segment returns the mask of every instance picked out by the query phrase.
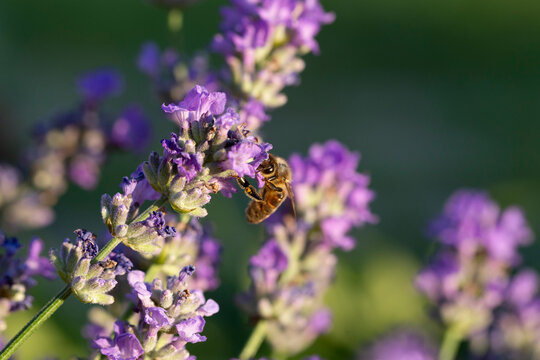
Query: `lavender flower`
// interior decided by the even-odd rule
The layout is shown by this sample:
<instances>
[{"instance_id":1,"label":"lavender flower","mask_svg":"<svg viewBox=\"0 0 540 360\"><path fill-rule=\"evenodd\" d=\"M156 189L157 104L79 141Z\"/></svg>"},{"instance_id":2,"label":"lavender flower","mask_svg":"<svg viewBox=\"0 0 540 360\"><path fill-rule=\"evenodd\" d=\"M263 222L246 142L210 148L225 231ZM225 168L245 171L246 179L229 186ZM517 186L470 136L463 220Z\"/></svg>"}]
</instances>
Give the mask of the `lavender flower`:
<instances>
[{"instance_id":1,"label":"lavender flower","mask_svg":"<svg viewBox=\"0 0 540 360\"><path fill-rule=\"evenodd\" d=\"M163 279L176 274L184 267L193 263L197 270L191 278L190 284L194 288L204 291L214 290L219 286L218 269L222 249L220 244L217 239L213 238L209 229L201 224L198 219L194 218L187 223L179 222L174 220L174 216L169 216L167 222L172 227L176 228L176 232L173 236L167 237L160 253L156 256L149 259L150 267L153 277ZM143 263L142 258L139 262ZM149 267L148 265L142 267Z\"/></svg>"},{"instance_id":2,"label":"lavender flower","mask_svg":"<svg viewBox=\"0 0 540 360\"><path fill-rule=\"evenodd\" d=\"M250 291L239 298L240 304L252 317L262 319L267 323L266 335L275 352L290 355L300 352L312 343L319 335L328 331L331 325L331 313L323 306L323 297L333 279L337 260L332 252L337 246L349 250L354 246L354 241L346 234L349 230L369 222L376 222L376 217L369 211L369 204L375 195L367 187L370 178L356 172L358 155L350 152L335 140L323 145L314 145L305 159L296 154L291 157L290 162L294 180L292 184L296 198L297 218L293 217L289 211L281 211L271 218L268 227L270 238L250 261L249 273L252 281ZM325 227L329 222L340 220L340 230Z\"/></svg>"},{"instance_id":3,"label":"lavender flower","mask_svg":"<svg viewBox=\"0 0 540 360\"><path fill-rule=\"evenodd\" d=\"M209 69L208 56L203 53L198 53L191 58L184 55L180 55L176 50L170 48L161 51L157 45L151 41L142 45L137 61L138 69L147 75L156 91L164 102L168 103L181 101L195 85L199 84L205 87L210 91L217 91L218 87L217 76Z\"/></svg>"},{"instance_id":4,"label":"lavender flower","mask_svg":"<svg viewBox=\"0 0 540 360\"><path fill-rule=\"evenodd\" d=\"M175 211L198 217L206 216L207 212L203 207L210 201L210 194L220 192L229 197L234 190L231 180L244 175L255 176L258 165L267 158L272 145L265 143L258 143L256 138L249 136L249 132L245 131L239 122L239 117L232 108L225 111L226 97L224 93L210 92L199 85L191 90L183 101L177 104L162 105L163 110L175 120L180 127L180 134L172 133L171 138L162 140L163 156L152 153L148 161L143 164L144 174L150 185L158 192L167 197L171 205Z\"/></svg>"},{"instance_id":5,"label":"lavender flower","mask_svg":"<svg viewBox=\"0 0 540 360\"><path fill-rule=\"evenodd\" d=\"M150 127L147 119L140 108L136 106L127 107L122 114L113 124L109 138L109 142L121 149L140 152L141 150L145 149L150 138Z\"/></svg>"},{"instance_id":6,"label":"lavender flower","mask_svg":"<svg viewBox=\"0 0 540 360\"><path fill-rule=\"evenodd\" d=\"M216 35L212 44L213 50L223 55L230 70L229 80L239 89L246 99L256 99L267 107L275 107L283 105L286 101L285 95L281 93L284 87L298 82L298 75L304 68L304 63L300 56L312 51L318 54L318 45L314 38L318 33L322 25L333 22L334 14L325 13L317 0L262 0L248 1L231 1L231 5L222 9L221 34Z\"/></svg>"},{"instance_id":7,"label":"lavender flower","mask_svg":"<svg viewBox=\"0 0 540 360\"><path fill-rule=\"evenodd\" d=\"M121 92L123 81L117 73L111 70L100 70L83 75L79 80L80 93L84 96L79 106L56 116L46 125L38 126L35 131L34 146L27 152L25 165L29 178L24 180L14 168L2 166L0 170L0 205L4 226L14 229L43 227L52 222L54 218L52 207L66 190L69 181L73 182L84 189L91 189L97 185L102 167L112 149L129 150L137 150L146 144L149 132L146 118L138 108L132 106L127 108L119 118L112 123L101 111L101 104L104 99Z\"/></svg>"},{"instance_id":8,"label":"lavender flower","mask_svg":"<svg viewBox=\"0 0 540 360\"><path fill-rule=\"evenodd\" d=\"M54 212L46 202L43 195L36 191L28 190L20 187L16 197L9 203L2 207L2 220L6 227L12 230L16 230L22 228L27 228L27 229L44 227L52 222L55 217Z\"/></svg>"},{"instance_id":9,"label":"lavender flower","mask_svg":"<svg viewBox=\"0 0 540 360\"><path fill-rule=\"evenodd\" d=\"M289 161L294 178L293 187L297 210L309 225L320 226L322 233L322 243L331 249L337 247L348 251L354 247L354 240L346 234L354 227L362 226L366 223L377 223L377 217L370 212L369 205L376 195L368 187L370 180L369 176L356 171L360 157L358 153L347 150L343 145L336 141L329 141L323 145L315 144L310 148L308 157L304 159L299 155L292 155Z\"/></svg>"},{"instance_id":10,"label":"lavender flower","mask_svg":"<svg viewBox=\"0 0 540 360\"><path fill-rule=\"evenodd\" d=\"M0 207L1 207L13 200L17 195L22 176L19 170L12 166L8 164L0 164Z\"/></svg>"},{"instance_id":11,"label":"lavender flower","mask_svg":"<svg viewBox=\"0 0 540 360\"><path fill-rule=\"evenodd\" d=\"M123 91L124 81L118 72L113 69L101 69L82 75L77 81L79 91L85 100L85 101L93 103L114 95L117 95Z\"/></svg>"},{"instance_id":12,"label":"lavender flower","mask_svg":"<svg viewBox=\"0 0 540 360\"><path fill-rule=\"evenodd\" d=\"M123 275L132 266L128 259L117 254L112 253L103 261L92 263L94 258L98 252L98 247L95 240L95 235L85 230L79 229L74 232L77 236L75 243L71 243L67 238L64 242L60 252L52 250L50 254L51 260L63 281L69 284L73 293L81 302L108 305L114 302L114 297L108 294L117 284L115 277L118 275Z\"/></svg>"},{"instance_id":13,"label":"lavender flower","mask_svg":"<svg viewBox=\"0 0 540 360\"><path fill-rule=\"evenodd\" d=\"M533 237L521 210L516 207L510 207L502 211L483 191L461 190L452 195L448 201L441 216L431 224L431 233L442 243L442 248L431 263L416 277L416 285L435 305L445 325L465 337L481 332L492 322L494 309L502 303L509 278L509 270L518 264L520 259L517 253L517 247L529 243Z\"/></svg>"},{"instance_id":14,"label":"lavender flower","mask_svg":"<svg viewBox=\"0 0 540 360\"><path fill-rule=\"evenodd\" d=\"M98 337L92 344L101 354L106 356L110 359L130 358L137 359L143 356L150 358L192 359L186 349L185 344L206 341L206 337L200 334L204 328L205 322L204 317L214 315L219 309L218 305L212 300L207 301L199 290L189 290L187 281L195 270L191 265L182 269L178 276L169 278L165 288L160 280L155 280L150 284L144 282L145 273L138 271L132 271L127 277L132 290L131 298L135 305L135 311L128 321L117 321L113 328L114 332L112 338L107 335Z\"/></svg>"},{"instance_id":15,"label":"lavender flower","mask_svg":"<svg viewBox=\"0 0 540 360\"><path fill-rule=\"evenodd\" d=\"M540 297L538 293L539 287L539 278L535 271L528 269L522 270L513 277L506 290L503 304L497 309L493 323L487 331L473 338L473 350L482 351L502 359L515 359L536 358L540 348L539 344L540 336ZM477 346L480 344L488 344L487 352L485 347Z\"/></svg>"},{"instance_id":16,"label":"lavender flower","mask_svg":"<svg viewBox=\"0 0 540 360\"><path fill-rule=\"evenodd\" d=\"M436 351L432 345L419 335L409 331L401 331L389 335L379 340L368 349L359 355L359 359L372 360L393 360L397 359L404 360L435 360L437 357Z\"/></svg>"},{"instance_id":17,"label":"lavender flower","mask_svg":"<svg viewBox=\"0 0 540 360\"><path fill-rule=\"evenodd\" d=\"M5 330L6 326L4 320L8 313L29 308L32 304L33 298L27 294L28 289L36 284L35 277L39 275L52 280L55 276L54 269L47 259L40 256L43 246L43 242L37 238L32 239L29 245L28 254L26 258L19 256L19 251L22 246L16 238L8 238L0 230L0 331Z\"/></svg>"},{"instance_id":18,"label":"lavender flower","mask_svg":"<svg viewBox=\"0 0 540 360\"><path fill-rule=\"evenodd\" d=\"M102 217L111 235L122 239L123 244L136 251L147 255L159 253L162 247L166 237L174 236L176 232L175 228L165 225L164 213L160 211L154 211L144 220L135 222L134 219L137 214L139 207L145 200L154 198L154 191L150 189L145 179L140 177L129 179L125 177L121 184L124 194L118 193L112 197L107 194L102 195L101 206Z\"/></svg>"}]
</instances>

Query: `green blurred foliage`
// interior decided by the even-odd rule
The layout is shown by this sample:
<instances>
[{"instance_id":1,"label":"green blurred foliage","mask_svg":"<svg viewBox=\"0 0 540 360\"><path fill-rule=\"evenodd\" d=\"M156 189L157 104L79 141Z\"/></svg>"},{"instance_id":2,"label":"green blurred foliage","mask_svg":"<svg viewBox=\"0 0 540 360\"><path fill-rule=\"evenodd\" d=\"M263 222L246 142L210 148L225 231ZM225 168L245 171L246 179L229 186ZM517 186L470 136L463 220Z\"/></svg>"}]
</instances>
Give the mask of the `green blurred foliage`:
<instances>
[{"instance_id":1,"label":"green blurred foliage","mask_svg":"<svg viewBox=\"0 0 540 360\"><path fill-rule=\"evenodd\" d=\"M273 113L273 120L264 129L265 137L280 155L306 151L312 142L335 138L362 152L361 170L370 172L378 198L372 207L382 220L379 225L355 232L360 246L349 254L342 254L336 282L326 298L335 315L334 329L307 351L333 359L353 358L358 348L393 327L408 324L426 329L436 341L440 334L426 316L424 304L412 287L412 278L433 247L422 235L425 223L438 211L450 193L462 186L486 188L503 205L516 203L523 206L536 233L540 225L540 63L540 2L531 0L449 1L403 0L327 0L322 3L337 14L337 21L323 30L319 37L322 56L308 56L300 87L288 89L289 104ZM20 152L30 141L28 135L31 125L76 102L74 78L83 71L102 66L116 66L126 75L126 94L107 105L111 114L130 102L140 103L154 123L154 149L159 148L157 141L173 128L160 113L159 102L143 75L138 73L133 60L142 42L153 39L163 46L180 42L188 52L206 45L217 30L218 9L225 1L207 0L185 13L182 39L173 39L166 30L167 13L142 1L3 0L0 4L0 160L17 161ZM246 264L263 239L263 229L245 224L243 210L247 200L240 195L231 200L217 197L211 205L209 218L225 247L222 270L222 287L210 295L219 302L223 310L208 321L205 331L209 342L190 347L201 359L225 359L237 354L251 330L246 318L234 305L234 296L248 287ZM49 246L56 246L80 226L99 233L101 227L98 208L101 193L114 193L122 176L128 174L147 155L116 154L105 167L99 188L86 192L72 186L57 206L58 216L55 225L32 233L43 237ZM21 360L58 353L63 360L71 354L84 355L87 346L79 334L88 308L71 299L20 352ZM42 284L33 290L36 309L61 287L59 282ZM29 317L33 310L10 318L8 333L14 333ZM526 264L537 268L538 244L524 251ZM23 233L20 238L27 242L31 233Z\"/></svg>"}]
</instances>

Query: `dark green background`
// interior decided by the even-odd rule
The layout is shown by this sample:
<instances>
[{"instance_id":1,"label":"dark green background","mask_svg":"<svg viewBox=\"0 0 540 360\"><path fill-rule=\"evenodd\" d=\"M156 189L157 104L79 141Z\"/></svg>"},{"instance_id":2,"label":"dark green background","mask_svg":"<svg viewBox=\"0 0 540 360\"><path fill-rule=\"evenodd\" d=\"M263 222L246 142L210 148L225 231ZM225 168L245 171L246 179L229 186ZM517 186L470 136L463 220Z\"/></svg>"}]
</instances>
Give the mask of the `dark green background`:
<instances>
[{"instance_id":1,"label":"dark green background","mask_svg":"<svg viewBox=\"0 0 540 360\"><path fill-rule=\"evenodd\" d=\"M539 1L468 0L436 2L426 0L322 1L326 9L336 12L337 20L320 33L321 56L306 56L307 67L300 86L288 89L289 103L273 113L273 119L264 129L265 137L281 156L296 152L305 153L310 144L335 138L362 152L361 170L371 174L377 197L372 210L382 218L380 224L357 231L358 246L352 253L342 254L336 284L328 294L328 302L336 313L332 333L322 337L307 353L317 352L330 359L350 358L364 344L394 326L407 323L422 326L435 341L440 335L438 329L423 315L424 305L411 286L412 277L430 252L431 244L422 236L425 223L439 211L446 198L458 187L486 188L504 206L515 203L524 207L534 231L540 227L540 121L540 5ZM111 114L130 102L142 104L154 124L154 150L159 148L158 140L169 133L173 126L161 115L157 97L151 93L147 79L137 71L133 60L142 42L153 39L163 46L170 45L165 12L140 1L117 0L75 1L3 0L0 4L0 160L16 161L19 153L28 143L31 125L78 101L73 79L83 71L102 66L117 66L126 76L127 89L123 96L106 103ZM209 217L225 246L221 288L210 295L222 305L222 311L207 322L208 342L190 347L202 359L224 359L237 355L250 330L245 318L234 306L233 295L248 287L246 264L263 239L263 229L245 224L243 210L247 200L240 195L229 201L218 196L211 204ZM97 189L87 192L72 186L57 206L58 218L53 227L35 232L53 247L81 226L100 232L99 199L102 192L116 193L118 184L146 155L115 155L104 168L102 181ZM26 346L22 359L55 353L84 355L85 344L79 334L87 308L71 300ZM208 0L186 13L183 45L190 51L206 45L217 30L218 8L224 1ZM59 283L39 285L36 289L36 308L60 287ZM536 266L540 248L535 244L524 250L526 265ZM14 333L35 309L12 317L7 332ZM20 235L27 242L31 233Z\"/></svg>"}]
</instances>

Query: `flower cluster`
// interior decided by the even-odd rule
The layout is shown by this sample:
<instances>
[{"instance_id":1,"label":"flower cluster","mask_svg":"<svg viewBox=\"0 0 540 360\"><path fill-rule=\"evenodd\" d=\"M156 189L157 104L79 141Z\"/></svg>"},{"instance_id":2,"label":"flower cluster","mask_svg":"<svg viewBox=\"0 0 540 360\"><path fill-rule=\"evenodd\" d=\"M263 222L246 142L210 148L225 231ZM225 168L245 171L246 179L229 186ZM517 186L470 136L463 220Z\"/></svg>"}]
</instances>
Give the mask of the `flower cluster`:
<instances>
[{"instance_id":1,"label":"flower cluster","mask_svg":"<svg viewBox=\"0 0 540 360\"><path fill-rule=\"evenodd\" d=\"M108 294L117 284L116 276L125 275L133 266L130 260L122 254L110 253L105 260L96 262L94 259L98 253L98 246L96 242L96 237L92 233L82 229L77 229L75 233L77 237L74 244L67 239L65 240L59 252L52 250L50 254L51 260L62 280L69 285L73 293L81 302L108 305L114 303L114 297Z\"/></svg>"},{"instance_id":2,"label":"flower cluster","mask_svg":"<svg viewBox=\"0 0 540 360\"><path fill-rule=\"evenodd\" d=\"M354 244L347 233L353 226L359 227L368 222L375 222L376 218L371 213L368 206L375 194L367 188L370 178L356 172L358 155L350 152L335 140L322 145L313 145L306 159L294 154L289 162L294 177L293 190L296 197L297 211L296 219L287 211L277 214L270 222L269 228L270 238L256 255L251 258L249 272L252 282L250 291L239 298L240 303L254 317L267 322L266 336L277 353L294 354L304 349L322 333L328 330L331 324L331 314L323 305L323 297L333 278L337 260L332 251L338 247L350 250ZM326 221L344 219L344 225L336 232L324 225Z\"/></svg>"},{"instance_id":3,"label":"flower cluster","mask_svg":"<svg viewBox=\"0 0 540 360\"><path fill-rule=\"evenodd\" d=\"M34 278L38 275L48 279L53 279L55 276L54 268L45 257L41 257L40 254L43 248L43 243L40 239L36 238L30 241L27 257L20 257L19 252L21 245L16 238L12 238L6 237L0 230L0 331L5 330L6 326L4 319L7 314L13 312L31 307L33 299L28 293L28 289L36 284L36 280Z\"/></svg>"},{"instance_id":4,"label":"flower cluster","mask_svg":"<svg viewBox=\"0 0 540 360\"><path fill-rule=\"evenodd\" d=\"M321 242L330 249L339 248L350 251L354 246L354 239L346 234L354 227L359 227L367 223L375 223L379 220L370 212L369 205L375 197L374 192L368 188L370 177L356 171L360 158L360 154L348 151L343 145L336 141L331 140L322 145L316 144L310 148L308 157L304 159L299 155L292 155L289 162L294 176L293 188L297 210L311 227L321 227Z\"/></svg>"},{"instance_id":5,"label":"flower cluster","mask_svg":"<svg viewBox=\"0 0 540 360\"><path fill-rule=\"evenodd\" d=\"M441 249L430 264L416 277L416 285L436 306L438 312L445 326L463 338L470 338L484 332L493 321L495 309L501 305L507 296L510 272L521 261L517 251L518 247L529 243L532 239L532 233L528 226L522 211L516 207L509 207L503 211L482 191L462 190L455 193L448 201L441 216L433 222L430 229L432 234L441 244Z\"/></svg>"},{"instance_id":6,"label":"flower cluster","mask_svg":"<svg viewBox=\"0 0 540 360\"><path fill-rule=\"evenodd\" d=\"M218 312L219 308L215 301L205 299L201 291L192 289L188 284L188 280L195 270L194 266L186 266L180 272L178 276L169 277L165 286L158 278L151 284L144 282L145 274L140 271L133 271L129 273L128 280L131 290L130 298L134 304L133 313L128 321L116 321L111 332L102 327L96 333L92 346L110 359L193 359L185 348L186 344L206 341L206 337L200 334L204 328L205 322L204 317L210 316Z\"/></svg>"},{"instance_id":7,"label":"flower cluster","mask_svg":"<svg viewBox=\"0 0 540 360\"><path fill-rule=\"evenodd\" d=\"M231 108L225 110L226 98L224 93L210 92L202 86L196 86L188 94L184 100L177 104L163 105L163 110L170 115L180 127L180 134L172 133L170 139L162 139L163 153L162 157L154 151L150 156L148 161L142 165L145 177L154 190L166 197L174 210L180 213L198 217L206 216L207 212L204 207L210 200L210 194L220 192L227 196L236 190L232 181L238 177L248 176L255 177L257 166L268 157L268 151L273 147L267 143L259 143L257 138L250 136L241 124L238 114Z\"/></svg>"},{"instance_id":8,"label":"flower cluster","mask_svg":"<svg viewBox=\"0 0 540 360\"><path fill-rule=\"evenodd\" d=\"M170 48L161 51L156 43L149 42L142 45L137 60L137 64L140 71L147 75L151 82L155 91L159 94L160 98L167 103L181 101L190 90L196 85L202 85L210 91L217 91L218 87L217 76L210 71L207 54L201 52L190 58Z\"/></svg>"},{"instance_id":9,"label":"flower cluster","mask_svg":"<svg viewBox=\"0 0 540 360\"><path fill-rule=\"evenodd\" d=\"M540 340L540 306L539 281L538 275L535 271L529 269L522 270L514 276L506 290L504 303L501 307L495 314L495 319L487 334L490 353L499 355L501 359L514 359L537 358L540 350L539 342Z\"/></svg>"},{"instance_id":10,"label":"flower cluster","mask_svg":"<svg viewBox=\"0 0 540 360\"><path fill-rule=\"evenodd\" d=\"M233 4L222 9L221 33L215 36L212 46L213 50L223 55L228 66L229 80L245 100L254 99L271 108L285 104L286 96L282 93L283 87L298 83L298 76L305 66L301 56L310 52L319 53L319 48L315 38L322 25L333 22L334 14L325 12L317 0L242 0L230 2Z\"/></svg>"},{"instance_id":11,"label":"flower cluster","mask_svg":"<svg viewBox=\"0 0 540 360\"><path fill-rule=\"evenodd\" d=\"M124 82L117 73L111 70L99 70L81 77L78 81L79 90L82 96L81 104L74 109L56 116L48 124L37 127L34 135L35 145L26 154L26 166L29 178L24 181L18 170L7 165L0 166L0 208L5 226L11 228L33 228L45 226L54 219L52 208L66 189L69 180L85 189L96 187L101 169L111 149L136 150L143 148L148 138L149 128L146 118L138 107L132 106L128 107L113 121L108 121L99 109L103 100L120 92Z\"/></svg>"},{"instance_id":12,"label":"flower cluster","mask_svg":"<svg viewBox=\"0 0 540 360\"><path fill-rule=\"evenodd\" d=\"M136 171L133 178L129 178L125 177L121 183L122 193L116 193L112 198L109 194L104 194L101 199L101 211L103 220L110 234L114 237L120 238L123 244L137 252L147 255L156 254L160 252L166 238L172 236L176 233L176 229L165 224L165 214L161 211L153 211L146 218L139 220L136 217L140 207L146 200L155 200L159 195L152 190L142 173Z\"/></svg>"},{"instance_id":13,"label":"flower cluster","mask_svg":"<svg viewBox=\"0 0 540 360\"><path fill-rule=\"evenodd\" d=\"M159 255L155 258L151 258L150 261L153 267L157 267L156 276L162 279L177 273L179 268L193 263L197 270L191 279L190 283L192 287L203 291L215 290L219 286L218 269L220 261L222 248L218 240L212 237L209 229L203 226L198 219L193 218L187 223L175 221L171 215L168 223L175 227L177 231L174 236L167 238Z\"/></svg>"},{"instance_id":14,"label":"flower cluster","mask_svg":"<svg viewBox=\"0 0 540 360\"><path fill-rule=\"evenodd\" d=\"M400 331L386 336L380 339L365 351L360 354L358 358L368 360L394 360L398 359L403 360L434 360L437 358L436 351L432 345L428 343L425 339L418 334L410 331Z\"/></svg>"}]
</instances>

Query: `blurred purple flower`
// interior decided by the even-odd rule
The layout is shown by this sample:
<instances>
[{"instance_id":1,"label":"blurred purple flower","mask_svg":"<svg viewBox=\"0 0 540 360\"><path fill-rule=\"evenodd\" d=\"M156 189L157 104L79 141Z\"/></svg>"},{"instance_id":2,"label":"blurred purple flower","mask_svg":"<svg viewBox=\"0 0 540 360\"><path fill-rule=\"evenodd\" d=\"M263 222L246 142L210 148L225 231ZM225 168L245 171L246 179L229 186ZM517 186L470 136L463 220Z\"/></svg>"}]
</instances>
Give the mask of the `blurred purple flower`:
<instances>
[{"instance_id":1,"label":"blurred purple flower","mask_svg":"<svg viewBox=\"0 0 540 360\"><path fill-rule=\"evenodd\" d=\"M36 276L41 276L48 279L54 279L55 275L54 268L47 258L40 256L43 246L43 242L38 238L33 238L30 243L28 249L28 255L24 257L19 256L19 252L22 246L16 238L12 238L6 237L0 230L0 306L2 309L0 312L0 331L5 328L4 317L10 312L27 309L32 305L33 298L28 295L28 290L36 284Z\"/></svg>"},{"instance_id":2,"label":"blurred purple flower","mask_svg":"<svg viewBox=\"0 0 540 360\"><path fill-rule=\"evenodd\" d=\"M185 344L206 341L206 337L200 334L204 328L205 322L203 317L210 316L219 311L219 306L212 300L206 300L199 290L194 290L188 287L188 281L196 269L191 266L185 266L178 275L168 279L165 287L159 279L155 279L151 284L144 282L145 274L140 271L133 271L128 274L128 281L132 292L130 297L135 304L135 312L141 314L132 324L125 321L118 321L115 325L115 333L112 339L107 336L96 339L93 344L104 356L109 354L140 357L159 358L165 353L170 357L176 359L193 359L185 348ZM125 337L124 344L117 341Z\"/></svg>"},{"instance_id":3,"label":"blurred purple flower","mask_svg":"<svg viewBox=\"0 0 540 360\"><path fill-rule=\"evenodd\" d=\"M97 102L111 96L118 95L123 89L124 85L124 81L120 74L116 70L110 69L98 69L83 75L77 80L77 85L82 96L89 102Z\"/></svg>"},{"instance_id":4,"label":"blurred purple flower","mask_svg":"<svg viewBox=\"0 0 540 360\"><path fill-rule=\"evenodd\" d=\"M505 300L511 269L521 261L517 251L518 246L529 243L532 239L532 233L521 211L515 207L510 207L501 212L498 206L485 192L469 190L460 190L452 195L445 206L442 214L433 221L430 227L430 233L440 241L442 248L429 265L420 272L416 279L417 288L429 298L446 326L459 327L463 337L479 337L492 322L497 309Z\"/></svg>"},{"instance_id":5,"label":"blurred purple flower","mask_svg":"<svg viewBox=\"0 0 540 360\"><path fill-rule=\"evenodd\" d=\"M136 106L127 107L122 114L113 124L110 136L110 142L121 149L129 150L139 152L145 149L150 138L150 127L148 119L144 115L141 109Z\"/></svg>"},{"instance_id":6,"label":"blurred purple flower","mask_svg":"<svg viewBox=\"0 0 540 360\"><path fill-rule=\"evenodd\" d=\"M359 359L372 360L433 360L437 359L437 353L434 347L423 338L417 334L410 332L396 332L380 339L367 350L360 354Z\"/></svg>"}]
</instances>

